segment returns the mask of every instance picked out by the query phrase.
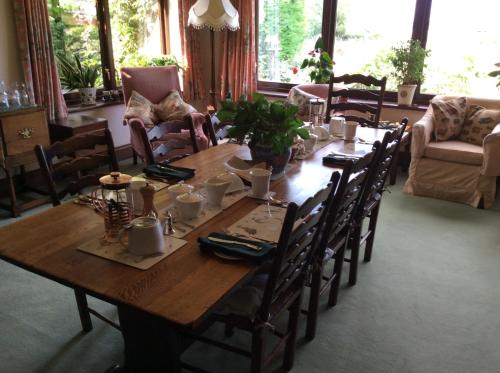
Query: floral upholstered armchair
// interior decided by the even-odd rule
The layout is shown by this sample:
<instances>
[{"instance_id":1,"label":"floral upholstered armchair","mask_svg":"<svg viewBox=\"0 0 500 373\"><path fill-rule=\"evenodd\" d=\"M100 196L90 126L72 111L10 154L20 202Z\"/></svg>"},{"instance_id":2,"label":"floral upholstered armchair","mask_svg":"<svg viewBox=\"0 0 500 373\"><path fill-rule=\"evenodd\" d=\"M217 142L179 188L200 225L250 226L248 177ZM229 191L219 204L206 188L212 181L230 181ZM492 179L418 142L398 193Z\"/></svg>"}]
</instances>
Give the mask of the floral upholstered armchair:
<instances>
[{"instance_id":1,"label":"floral upholstered armchair","mask_svg":"<svg viewBox=\"0 0 500 373\"><path fill-rule=\"evenodd\" d=\"M473 97L435 96L424 116L412 127L411 161L409 173L404 189L406 193L460 202L476 207L482 205L486 208L491 207L496 196L497 179L500 175L500 100L474 98Z\"/></svg>"},{"instance_id":2,"label":"floral upholstered armchair","mask_svg":"<svg viewBox=\"0 0 500 373\"><path fill-rule=\"evenodd\" d=\"M208 140L204 132L205 117L191 106L182 101L178 72L176 66L163 66L159 67L146 67L122 68L121 71L124 99L127 106L127 111L125 115L124 124L129 126L135 163L138 156L148 163L166 160L182 155L195 153L208 147Z\"/></svg>"}]
</instances>

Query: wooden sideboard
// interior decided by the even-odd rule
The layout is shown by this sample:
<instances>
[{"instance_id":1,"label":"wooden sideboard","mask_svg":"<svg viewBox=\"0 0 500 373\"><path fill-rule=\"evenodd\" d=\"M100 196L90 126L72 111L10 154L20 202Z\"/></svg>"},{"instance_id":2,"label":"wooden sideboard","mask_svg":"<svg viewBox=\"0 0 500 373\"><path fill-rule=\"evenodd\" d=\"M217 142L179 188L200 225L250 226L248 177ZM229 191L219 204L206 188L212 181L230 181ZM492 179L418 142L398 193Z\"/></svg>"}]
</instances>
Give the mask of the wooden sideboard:
<instances>
[{"instance_id":1,"label":"wooden sideboard","mask_svg":"<svg viewBox=\"0 0 500 373\"><path fill-rule=\"evenodd\" d=\"M23 185L32 190L39 192L28 183L25 177L25 166L32 164L37 164L34 148L36 144L48 145L50 142L46 113L44 109L39 107L35 107L5 112L0 112L0 134L1 138L0 147L0 166L5 172L10 204L6 204L0 203L0 206L5 207L9 209L13 217L17 216L23 211L40 205L49 201L48 195L22 202L17 200L14 178L14 173L16 169L20 170L19 180Z\"/></svg>"}]
</instances>

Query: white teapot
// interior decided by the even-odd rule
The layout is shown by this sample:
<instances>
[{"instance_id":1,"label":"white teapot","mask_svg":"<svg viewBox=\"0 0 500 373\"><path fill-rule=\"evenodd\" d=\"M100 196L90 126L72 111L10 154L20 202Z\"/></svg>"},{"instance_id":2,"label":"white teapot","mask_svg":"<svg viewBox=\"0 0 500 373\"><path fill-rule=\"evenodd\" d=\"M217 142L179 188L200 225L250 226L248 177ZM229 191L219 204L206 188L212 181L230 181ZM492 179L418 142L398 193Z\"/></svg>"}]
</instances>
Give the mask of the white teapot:
<instances>
[{"instance_id":1,"label":"white teapot","mask_svg":"<svg viewBox=\"0 0 500 373\"><path fill-rule=\"evenodd\" d=\"M135 255L144 256L159 254L163 254L165 245L162 226L159 220L156 217L149 216L145 217L140 217L132 220L130 224L120 231L119 236L119 242L131 253ZM128 231L128 244L123 243L123 233Z\"/></svg>"}]
</instances>

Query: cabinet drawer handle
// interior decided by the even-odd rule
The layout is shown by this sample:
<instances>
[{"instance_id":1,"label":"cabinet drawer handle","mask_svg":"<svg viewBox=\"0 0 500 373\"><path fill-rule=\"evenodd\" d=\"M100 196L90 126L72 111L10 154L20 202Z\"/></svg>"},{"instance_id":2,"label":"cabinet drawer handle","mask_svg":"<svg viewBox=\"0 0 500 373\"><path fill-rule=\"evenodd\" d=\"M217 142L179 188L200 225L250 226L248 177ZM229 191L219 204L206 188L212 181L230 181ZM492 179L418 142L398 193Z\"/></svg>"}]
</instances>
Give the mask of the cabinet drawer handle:
<instances>
[{"instance_id":1,"label":"cabinet drawer handle","mask_svg":"<svg viewBox=\"0 0 500 373\"><path fill-rule=\"evenodd\" d=\"M34 128L23 128L18 131L18 136L22 138L23 139L28 139L32 137L34 130Z\"/></svg>"}]
</instances>

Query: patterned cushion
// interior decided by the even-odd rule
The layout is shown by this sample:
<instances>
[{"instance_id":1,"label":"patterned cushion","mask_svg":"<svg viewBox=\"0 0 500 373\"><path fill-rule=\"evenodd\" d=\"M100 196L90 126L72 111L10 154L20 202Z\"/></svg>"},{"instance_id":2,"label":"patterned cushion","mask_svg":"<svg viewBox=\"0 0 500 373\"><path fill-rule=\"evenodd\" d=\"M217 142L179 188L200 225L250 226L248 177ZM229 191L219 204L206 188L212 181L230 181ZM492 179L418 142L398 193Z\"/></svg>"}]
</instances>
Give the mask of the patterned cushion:
<instances>
[{"instance_id":1,"label":"patterned cushion","mask_svg":"<svg viewBox=\"0 0 500 373\"><path fill-rule=\"evenodd\" d=\"M437 141L445 141L449 139L460 135L466 112L466 98L464 97L455 98L446 100L438 99L431 100L431 105L433 110L434 120L434 136Z\"/></svg>"},{"instance_id":2,"label":"patterned cushion","mask_svg":"<svg viewBox=\"0 0 500 373\"><path fill-rule=\"evenodd\" d=\"M146 127L152 127L158 120L154 112L153 108L153 104L147 99L135 91L132 91L131 97L130 97L124 117L127 119L133 118L137 118L141 119Z\"/></svg>"},{"instance_id":3,"label":"patterned cushion","mask_svg":"<svg viewBox=\"0 0 500 373\"><path fill-rule=\"evenodd\" d=\"M486 109L477 105L471 105L468 110L459 139L462 141L477 145L482 146L485 136L491 133L496 125L496 124L500 123L500 110Z\"/></svg>"},{"instance_id":4,"label":"patterned cushion","mask_svg":"<svg viewBox=\"0 0 500 373\"><path fill-rule=\"evenodd\" d=\"M160 101L161 102L154 106L155 112L161 121L167 122L169 121L182 120L185 115L187 114L196 112L196 109L191 106L183 101L178 91L174 90L169 92L165 98Z\"/></svg>"}]
</instances>

